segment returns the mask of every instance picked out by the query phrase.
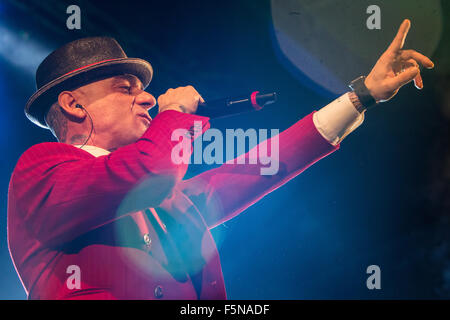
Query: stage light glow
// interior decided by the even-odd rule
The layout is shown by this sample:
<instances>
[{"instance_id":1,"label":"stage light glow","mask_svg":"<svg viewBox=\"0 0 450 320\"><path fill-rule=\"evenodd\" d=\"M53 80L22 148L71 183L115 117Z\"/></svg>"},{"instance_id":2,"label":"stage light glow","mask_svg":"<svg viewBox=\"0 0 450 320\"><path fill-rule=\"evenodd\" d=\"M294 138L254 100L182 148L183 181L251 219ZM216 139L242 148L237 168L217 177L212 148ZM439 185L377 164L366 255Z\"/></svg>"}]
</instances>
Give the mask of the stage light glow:
<instances>
[{"instance_id":1,"label":"stage light glow","mask_svg":"<svg viewBox=\"0 0 450 320\"><path fill-rule=\"evenodd\" d=\"M40 62L52 51L48 49L41 44L33 40L27 32L23 31L16 31L4 25L0 25L0 56L8 62L15 66L24 69L33 75Z\"/></svg>"},{"instance_id":2,"label":"stage light glow","mask_svg":"<svg viewBox=\"0 0 450 320\"><path fill-rule=\"evenodd\" d=\"M338 2L332 0L316 1L307 1L289 0L283 1L271 0L272 24L272 40L277 56L284 66L302 83L325 95L333 96L346 91L348 83L359 75L368 73L371 69L381 53L387 48L403 18L410 18L412 25L405 44L405 48L414 48L427 56L431 56L436 49L442 36L443 22L441 2L437 0L428 0L425 5L423 1L417 0L380 1L380 29L369 29L368 24L371 15L366 11L374 4L369 0L356 1L344 0Z\"/></svg>"}]
</instances>

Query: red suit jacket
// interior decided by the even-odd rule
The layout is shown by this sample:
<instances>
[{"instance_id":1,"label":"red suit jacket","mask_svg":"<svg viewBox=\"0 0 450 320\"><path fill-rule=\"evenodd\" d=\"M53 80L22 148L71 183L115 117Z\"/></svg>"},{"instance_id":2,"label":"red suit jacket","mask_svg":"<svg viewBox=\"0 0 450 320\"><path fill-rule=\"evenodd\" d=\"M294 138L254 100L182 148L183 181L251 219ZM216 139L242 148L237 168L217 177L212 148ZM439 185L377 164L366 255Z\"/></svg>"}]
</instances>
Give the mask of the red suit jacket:
<instances>
[{"instance_id":1,"label":"red suit jacket","mask_svg":"<svg viewBox=\"0 0 450 320\"><path fill-rule=\"evenodd\" d=\"M29 299L227 299L218 252L209 229L233 217L319 160L340 147L329 144L314 127L312 113L279 134L279 172L271 176L260 175L260 164L248 164L249 153L244 155L246 164L225 164L187 180L182 180L188 164L174 164L171 160L171 150L178 142L171 141L172 130L179 128L192 130L195 121L202 121L203 128L192 140L209 128L208 118L172 111L166 111L157 115L144 135L136 142L118 149L108 155L96 157L85 151L65 143L42 143L31 147L20 157L10 180L8 196L8 244L13 261ZM68 285L75 264L79 269L80 289Z\"/></svg>"}]
</instances>

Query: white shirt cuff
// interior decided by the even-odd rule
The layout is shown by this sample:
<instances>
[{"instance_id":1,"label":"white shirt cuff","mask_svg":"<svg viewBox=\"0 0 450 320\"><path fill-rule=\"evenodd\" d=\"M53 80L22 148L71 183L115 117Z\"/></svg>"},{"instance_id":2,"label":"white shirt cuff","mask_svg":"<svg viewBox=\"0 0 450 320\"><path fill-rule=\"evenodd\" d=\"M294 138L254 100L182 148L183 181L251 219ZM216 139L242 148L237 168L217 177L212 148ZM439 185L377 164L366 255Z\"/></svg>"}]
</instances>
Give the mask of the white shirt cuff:
<instances>
[{"instance_id":1,"label":"white shirt cuff","mask_svg":"<svg viewBox=\"0 0 450 320\"><path fill-rule=\"evenodd\" d=\"M361 125L364 119L364 112L359 114L349 97L349 93L346 93L335 100L318 111L314 113L313 118L314 125L324 138L328 140L333 145L337 145L351 132Z\"/></svg>"}]
</instances>

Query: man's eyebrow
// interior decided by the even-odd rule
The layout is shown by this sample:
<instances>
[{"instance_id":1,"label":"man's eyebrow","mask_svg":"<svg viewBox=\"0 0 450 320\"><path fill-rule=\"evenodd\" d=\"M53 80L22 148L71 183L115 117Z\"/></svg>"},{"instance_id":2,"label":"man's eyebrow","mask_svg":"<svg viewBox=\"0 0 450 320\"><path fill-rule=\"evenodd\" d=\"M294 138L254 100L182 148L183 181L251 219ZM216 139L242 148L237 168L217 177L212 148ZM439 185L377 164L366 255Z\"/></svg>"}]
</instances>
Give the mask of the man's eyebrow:
<instances>
[{"instance_id":1,"label":"man's eyebrow","mask_svg":"<svg viewBox=\"0 0 450 320\"><path fill-rule=\"evenodd\" d=\"M113 78L113 80L112 84L115 85L123 81L129 81L132 86L136 86L140 88L139 89L143 90L143 86L141 82L136 78L132 76L125 75L121 75Z\"/></svg>"}]
</instances>

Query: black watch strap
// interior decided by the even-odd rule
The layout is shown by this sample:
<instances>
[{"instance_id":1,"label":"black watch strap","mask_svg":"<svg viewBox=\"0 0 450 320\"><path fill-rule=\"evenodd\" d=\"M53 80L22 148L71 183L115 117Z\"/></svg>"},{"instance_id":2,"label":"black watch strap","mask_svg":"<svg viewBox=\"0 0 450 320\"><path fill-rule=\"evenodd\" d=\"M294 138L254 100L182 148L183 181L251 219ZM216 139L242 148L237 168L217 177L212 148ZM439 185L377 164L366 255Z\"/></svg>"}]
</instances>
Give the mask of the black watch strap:
<instances>
[{"instance_id":1,"label":"black watch strap","mask_svg":"<svg viewBox=\"0 0 450 320\"><path fill-rule=\"evenodd\" d=\"M377 104L376 100L374 99L367 88L364 83L365 79L365 76L361 76L353 80L349 85L349 86L354 92L357 96L362 105L365 109L370 109L368 108L372 107Z\"/></svg>"}]
</instances>

